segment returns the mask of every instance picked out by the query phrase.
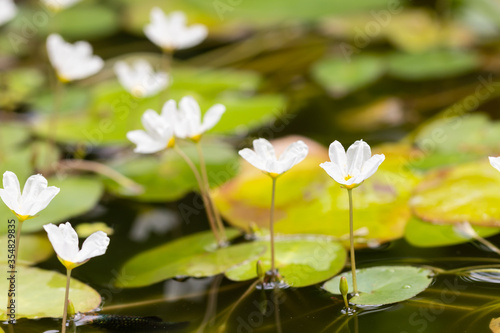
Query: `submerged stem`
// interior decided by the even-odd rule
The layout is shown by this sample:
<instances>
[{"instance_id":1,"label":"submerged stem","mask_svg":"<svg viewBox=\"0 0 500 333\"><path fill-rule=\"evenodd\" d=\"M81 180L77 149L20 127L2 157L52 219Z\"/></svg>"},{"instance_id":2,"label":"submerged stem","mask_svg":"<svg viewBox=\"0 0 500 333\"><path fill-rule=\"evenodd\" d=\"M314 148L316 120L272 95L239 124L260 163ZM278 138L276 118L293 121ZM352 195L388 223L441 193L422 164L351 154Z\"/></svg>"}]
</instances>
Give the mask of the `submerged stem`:
<instances>
[{"instance_id":1,"label":"submerged stem","mask_svg":"<svg viewBox=\"0 0 500 333\"><path fill-rule=\"evenodd\" d=\"M358 293L356 274L355 256L354 245L354 235L353 216L352 189L347 189L349 198L349 210L350 232L350 251L351 263L352 279L354 295Z\"/></svg>"},{"instance_id":2,"label":"submerged stem","mask_svg":"<svg viewBox=\"0 0 500 333\"><path fill-rule=\"evenodd\" d=\"M211 213L209 204L200 175L196 167L189 157L175 144L174 149L188 165L192 171L197 181L200 191L201 196L205 207L207 217L209 221L209 224L216 239L218 245L221 246L223 245L223 241L222 241L214 221L213 217Z\"/></svg>"},{"instance_id":3,"label":"submerged stem","mask_svg":"<svg viewBox=\"0 0 500 333\"><path fill-rule=\"evenodd\" d=\"M275 197L276 181L276 177L272 177L272 196L270 214L270 231L271 253L271 272L273 276L273 278L276 278L278 274L277 274L275 266L275 253L274 232L274 215Z\"/></svg>"},{"instance_id":4,"label":"submerged stem","mask_svg":"<svg viewBox=\"0 0 500 333\"><path fill-rule=\"evenodd\" d=\"M196 144L200 162L200 166L202 179L204 183L205 191L210 208L217 225L219 232L221 236L221 240L226 243L227 239L223 223L220 214L215 205L210 194L210 189L207 172L206 165L201 145L198 141Z\"/></svg>"},{"instance_id":5,"label":"submerged stem","mask_svg":"<svg viewBox=\"0 0 500 333\"><path fill-rule=\"evenodd\" d=\"M67 278L64 303L63 317L62 328L61 332L64 333L66 332L66 328L67 314L69 298L69 289L70 285L71 269L67 269Z\"/></svg>"},{"instance_id":6,"label":"submerged stem","mask_svg":"<svg viewBox=\"0 0 500 333\"><path fill-rule=\"evenodd\" d=\"M19 223L18 222L18 227L16 233L15 243L14 256L14 262L12 268L11 266L9 272L13 272L13 274L17 274L16 270L18 257L19 246L23 221L22 219L18 219ZM9 308L9 307L13 299L13 297L12 293L8 292L8 296L7 307L6 315L8 318ZM14 290L16 290L17 279L15 279L14 282ZM14 315L14 321L15 319L15 313Z\"/></svg>"}]
</instances>

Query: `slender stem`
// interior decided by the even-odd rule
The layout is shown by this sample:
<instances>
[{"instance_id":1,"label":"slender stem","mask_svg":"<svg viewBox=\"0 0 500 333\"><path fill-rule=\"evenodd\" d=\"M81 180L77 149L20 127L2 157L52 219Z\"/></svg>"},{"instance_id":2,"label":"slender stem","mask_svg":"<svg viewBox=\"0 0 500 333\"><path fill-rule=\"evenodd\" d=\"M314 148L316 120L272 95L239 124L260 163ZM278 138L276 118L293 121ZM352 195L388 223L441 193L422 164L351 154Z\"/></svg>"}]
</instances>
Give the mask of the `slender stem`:
<instances>
[{"instance_id":1,"label":"slender stem","mask_svg":"<svg viewBox=\"0 0 500 333\"><path fill-rule=\"evenodd\" d=\"M275 197L276 181L276 177L272 177L272 197L271 201L270 218L270 231L271 253L271 271L274 278L277 277L277 274L275 266L275 254L274 233L274 217Z\"/></svg>"},{"instance_id":2,"label":"slender stem","mask_svg":"<svg viewBox=\"0 0 500 333\"><path fill-rule=\"evenodd\" d=\"M62 328L61 332L64 333L66 332L66 328L67 314L69 298L70 279L71 275L71 269L67 269L67 278L65 295L64 304L63 317Z\"/></svg>"},{"instance_id":3,"label":"slender stem","mask_svg":"<svg viewBox=\"0 0 500 333\"><path fill-rule=\"evenodd\" d=\"M9 270L15 273L16 274L17 263L18 257L19 246L21 234L22 224L23 226L23 220L19 219L18 227L16 233L15 243L14 256L14 262L13 267ZM6 315L8 315L9 311L9 307L13 298L12 293L8 292L8 296L7 307ZM14 282L14 290L16 290L17 279L15 279Z\"/></svg>"},{"instance_id":4,"label":"slender stem","mask_svg":"<svg viewBox=\"0 0 500 333\"><path fill-rule=\"evenodd\" d=\"M281 292L280 291L276 284L274 291L273 289L273 301L275 309L274 310L276 326L276 331L277 333L281 333L283 332L282 330L280 318L280 312L279 303L277 297L277 292Z\"/></svg>"},{"instance_id":5,"label":"slender stem","mask_svg":"<svg viewBox=\"0 0 500 333\"><path fill-rule=\"evenodd\" d=\"M222 246L223 244L216 226L211 213L209 205L201 178L199 173L194 164L188 156L175 144L174 149L184 160L188 165L192 171L198 183L199 188L200 192L205 208L208 220L213 233L219 246Z\"/></svg>"},{"instance_id":6,"label":"slender stem","mask_svg":"<svg viewBox=\"0 0 500 333\"><path fill-rule=\"evenodd\" d=\"M482 237L476 234L474 238L477 241L481 243L487 247L489 249L499 255L500 255L500 249L490 242Z\"/></svg>"},{"instance_id":7,"label":"slender stem","mask_svg":"<svg viewBox=\"0 0 500 333\"><path fill-rule=\"evenodd\" d=\"M358 294L357 282L356 275L355 254L354 245L354 236L353 215L352 190L353 189L347 189L349 198L349 209L350 231L350 250L351 264L352 278L353 288L354 294Z\"/></svg>"},{"instance_id":8,"label":"slender stem","mask_svg":"<svg viewBox=\"0 0 500 333\"><path fill-rule=\"evenodd\" d=\"M223 223L221 218L220 213L217 209L210 194L210 188L208 180L207 170L205 161L201 145L198 141L196 144L200 162L200 166L202 179L204 183L205 191L210 208L220 233L222 241L226 243L227 239Z\"/></svg>"}]
</instances>

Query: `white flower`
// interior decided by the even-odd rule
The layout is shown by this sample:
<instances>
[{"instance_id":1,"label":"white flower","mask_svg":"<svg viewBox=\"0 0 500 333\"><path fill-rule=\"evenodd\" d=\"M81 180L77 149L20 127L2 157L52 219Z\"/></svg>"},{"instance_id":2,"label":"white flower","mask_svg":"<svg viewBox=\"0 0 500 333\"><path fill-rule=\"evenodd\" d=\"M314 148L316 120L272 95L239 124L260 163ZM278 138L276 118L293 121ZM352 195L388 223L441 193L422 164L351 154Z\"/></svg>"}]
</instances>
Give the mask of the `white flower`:
<instances>
[{"instance_id":1,"label":"white flower","mask_svg":"<svg viewBox=\"0 0 500 333\"><path fill-rule=\"evenodd\" d=\"M170 15L166 15L160 8L154 7L151 11L150 15L151 19L151 23L144 27L144 34L154 43L166 51L169 52L176 49L185 49L196 45L202 42L208 34L207 28L203 25L197 24L188 27L186 24L186 17L184 13L179 11L172 12Z\"/></svg>"},{"instance_id":2,"label":"white flower","mask_svg":"<svg viewBox=\"0 0 500 333\"><path fill-rule=\"evenodd\" d=\"M253 141L254 151L248 148L243 149L239 151L239 155L242 157L255 167L265 172L274 178L287 171L300 162L308 155L308 147L304 142L300 140L289 145L277 160L274 148L268 140L261 138Z\"/></svg>"},{"instance_id":3,"label":"white flower","mask_svg":"<svg viewBox=\"0 0 500 333\"><path fill-rule=\"evenodd\" d=\"M18 10L15 4L12 0L0 0L0 25L2 25L13 19L16 15Z\"/></svg>"},{"instance_id":4,"label":"white flower","mask_svg":"<svg viewBox=\"0 0 500 333\"><path fill-rule=\"evenodd\" d=\"M188 96L181 99L179 103L179 109L175 111L175 104L170 104L167 109L165 109L166 114L170 114L170 121L174 122L174 127L175 135L180 138L188 138L196 142L200 140L202 134L214 127L219 121L226 109L224 105L220 104L217 104L208 109L203 118L203 122L200 107L194 98Z\"/></svg>"},{"instance_id":5,"label":"white flower","mask_svg":"<svg viewBox=\"0 0 500 333\"><path fill-rule=\"evenodd\" d=\"M124 88L136 97L148 97L156 94L167 86L168 80L168 75L164 72L155 73L151 65L146 61L142 60L138 60L130 67L125 61L120 61L115 64L114 69L119 81Z\"/></svg>"},{"instance_id":6,"label":"white flower","mask_svg":"<svg viewBox=\"0 0 500 333\"><path fill-rule=\"evenodd\" d=\"M54 67L59 78L63 82L67 82L85 78L95 74L101 70L104 65L104 61L99 57L92 54L92 47L88 42L80 41L73 44L67 43L59 34L50 34L47 40L47 49L49 58L52 65Z\"/></svg>"},{"instance_id":7,"label":"white flower","mask_svg":"<svg viewBox=\"0 0 500 333\"><path fill-rule=\"evenodd\" d=\"M4 188L0 190L0 197L8 207L12 211L16 214L21 222L25 220L33 217L47 206L55 196L59 193L60 189L54 186L47 187L48 181L41 175L33 175L28 178L21 193L19 181L16 175L10 171L6 171L3 176L3 184Z\"/></svg>"},{"instance_id":8,"label":"white flower","mask_svg":"<svg viewBox=\"0 0 500 333\"><path fill-rule=\"evenodd\" d=\"M82 0L42 0L42 1L47 7L53 11L57 12L69 7L81 1Z\"/></svg>"},{"instance_id":9,"label":"white flower","mask_svg":"<svg viewBox=\"0 0 500 333\"><path fill-rule=\"evenodd\" d=\"M347 155L340 142L334 141L329 148L329 154L331 161L320 164L320 165L328 174L331 177L345 188L350 189L357 187L365 180L374 174L385 158L384 154L379 154L372 156L370 146L362 140L357 141L348 148Z\"/></svg>"},{"instance_id":10,"label":"white flower","mask_svg":"<svg viewBox=\"0 0 500 333\"><path fill-rule=\"evenodd\" d=\"M496 169L499 171L500 171L500 157L489 157L490 164Z\"/></svg>"},{"instance_id":11,"label":"white flower","mask_svg":"<svg viewBox=\"0 0 500 333\"><path fill-rule=\"evenodd\" d=\"M127 138L138 146L133 150L138 153L154 153L173 146L175 143L172 126L169 123L164 113L160 115L153 110L149 109L143 114L141 120L145 130L135 130L127 132Z\"/></svg>"},{"instance_id":12,"label":"white flower","mask_svg":"<svg viewBox=\"0 0 500 333\"><path fill-rule=\"evenodd\" d=\"M72 269L81 265L88 261L91 258L102 255L106 252L110 239L103 231L98 231L90 235L83 243L80 251L78 235L69 222L58 225L48 224L43 226L47 233L50 241L59 259L67 269Z\"/></svg>"}]
</instances>

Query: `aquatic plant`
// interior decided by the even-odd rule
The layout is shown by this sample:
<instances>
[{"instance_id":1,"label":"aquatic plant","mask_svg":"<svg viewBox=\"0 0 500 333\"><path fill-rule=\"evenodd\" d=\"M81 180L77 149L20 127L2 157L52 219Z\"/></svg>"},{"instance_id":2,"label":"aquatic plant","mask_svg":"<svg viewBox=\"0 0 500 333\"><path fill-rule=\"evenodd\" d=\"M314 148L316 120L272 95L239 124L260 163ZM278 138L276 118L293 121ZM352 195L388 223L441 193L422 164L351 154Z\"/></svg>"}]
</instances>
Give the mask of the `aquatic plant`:
<instances>
[{"instance_id":1,"label":"aquatic plant","mask_svg":"<svg viewBox=\"0 0 500 333\"><path fill-rule=\"evenodd\" d=\"M69 222L56 226L52 224L43 225L46 231L49 239L57 255L59 260L67 268L67 277L64 304L62 327L62 333L66 333L66 323L68 311L69 294L71 274L73 269L82 265L94 257L103 255L106 251L110 241L105 232L98 231L90 235L84 242L80 250L79 247L78 235Z\"/></svg>"}]
</instances>

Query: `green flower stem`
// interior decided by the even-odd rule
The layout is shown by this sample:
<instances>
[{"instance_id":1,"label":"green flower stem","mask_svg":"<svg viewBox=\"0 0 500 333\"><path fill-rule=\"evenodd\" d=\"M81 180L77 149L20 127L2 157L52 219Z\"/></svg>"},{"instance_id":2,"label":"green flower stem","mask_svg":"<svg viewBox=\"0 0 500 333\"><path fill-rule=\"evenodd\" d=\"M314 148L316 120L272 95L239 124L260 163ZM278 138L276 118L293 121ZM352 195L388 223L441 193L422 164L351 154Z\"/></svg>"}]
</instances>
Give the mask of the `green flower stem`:
<instances>
[{"instance_id":1,"label":"green flower stem","mask_svg":"<svg viewBox=\"0 0 500 333\"><path fill-rule=\"evenodd\" d=\"M64 303L63 317L62 328L61 333L65 333L66 331L66 326L67 316L69 297L70 280L71 276L71 269L67 269L67 278L65 294Z\"/></svg>"},{"instance_id":2,"label":"green flower stem","mask_svg":"<svg viewBox=\"0 0 500 333\"><path fill-rule=\"evenodd\" d=\"M204 183L205 191L210 208L217 225L221 238L223 242L227 242L227 238L220 214L216 207L210 194L210 188L208 180L206 165L201 145L198 141L196 144L200 162L200 166L202 179Z\"/></svg>"},{"instance_id":3,"label":"green flower stem","mask_svg":"<svg viewBox=\"0 0 500 333\"><path fill-rule=\"evenodd\" d=\"M175 144L174 149L184 160L188 165L192 171L198 183L199 188L200 192L205 208L207 217L209 221L210 226L215 237L218 245L221 246L224 244L221 239L211 212L209 204L200 175L197 169L194 164L188 156Z\"/></svg>"},{"instance_id":4,"label":"green flower stem","mask_svg":"<svg viewBox=\"0 0 500 333\"><path fill-rule=\"evenodd\" d=\"M274 232L274 215L275 199L276 181L276 177L272 177L272 196L270 214L270 231L271 253L271 271L273 275L273 277L277 277L277 273L275 265L275 253Z\"/></svg>"},{"instance_id":5,"label":"green flower stem","mask_svg":"<svg viewBox=\"0 0 500 333\"><path fill-rule=\"evenodd\" d=\"M353 288L354 294L358 294L357 282L356 275L355 254L354 245L354 235L353 216L352 189L347 189L349 198L349 209L350 231L350 250L351 264L352 278Z\"/></svg>"},{"instance_id":6,"label":"green flower stem","mask_svg":"<svg viewBox=\"0 0 500 333\"><path fill-rule=\"evenodd\" d=\"M10 271L16 271L19 247L20 239L21 235L21 231L24 220L19 219L18 227L16 233L15 243L14 256L14 262L13 267ZM6 314L7 316L9 312L9 308L8 308L11 303L12 297L8 291L8 295L7 308ZM17 280L17 278L14 282L14 286L16 290Z\"/></svg>"}]
</instances>

